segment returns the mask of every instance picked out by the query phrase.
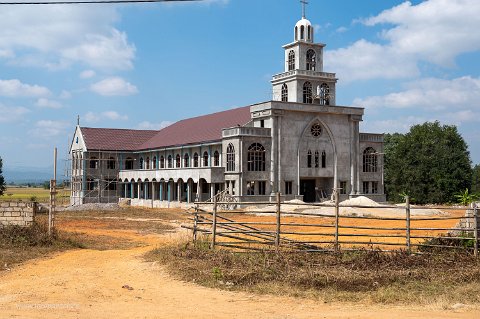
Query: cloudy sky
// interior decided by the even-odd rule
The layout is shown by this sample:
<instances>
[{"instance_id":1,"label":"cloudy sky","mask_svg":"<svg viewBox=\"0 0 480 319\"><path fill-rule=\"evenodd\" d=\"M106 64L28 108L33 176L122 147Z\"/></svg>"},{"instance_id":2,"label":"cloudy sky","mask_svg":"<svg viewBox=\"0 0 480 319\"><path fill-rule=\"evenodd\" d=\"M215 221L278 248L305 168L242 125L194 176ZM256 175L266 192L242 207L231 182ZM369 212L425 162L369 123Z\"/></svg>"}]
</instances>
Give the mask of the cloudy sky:
<instances>
[{"instance_id":1,"label":"cloudy sky","mask_svg":"<svg viewBox=\"0 0 480 319\"><path fill-rule=\"evenodd\" d=\"M293 27L302 14L298 0L208 0L196 3L44 6L0 6L0 154L6 167L13 168L21 166L45 167L50 165L53 146L58 146L63 159L78 116L82 126L157 129L184 118L251 104L271 99L270 76L283 71L283 45L293 41ZM377 0L310 0L306 15L315 26L316 40L327 44L325 59L325 71L336 72L340 80L337 90L337 104L366 107L362 130L370 132L406 132L412 124L436 120L457 126L468 143L473 163L480 163L480 13L480 0L427 0L423 1Z\"/></svg>"}]
</instances>

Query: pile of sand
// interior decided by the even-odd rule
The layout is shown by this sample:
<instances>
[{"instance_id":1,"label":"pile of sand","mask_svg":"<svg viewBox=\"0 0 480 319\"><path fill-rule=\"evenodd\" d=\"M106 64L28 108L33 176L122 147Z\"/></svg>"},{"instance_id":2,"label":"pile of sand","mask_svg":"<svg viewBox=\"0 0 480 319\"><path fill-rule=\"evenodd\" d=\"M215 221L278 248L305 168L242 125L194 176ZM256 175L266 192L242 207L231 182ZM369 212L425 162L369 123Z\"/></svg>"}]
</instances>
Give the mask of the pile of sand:
<instances>
[{"instance_id":1,"label":"pile of sand","mask_svg":"<svg viewBox=\"0 0 480 319\"><path fill-rule=\"evenodd\" d=\"M382 205L364 196L360 196L358 197L346 200L340 203L340 206L382 206Z\"/></svg>"}]
</instances>

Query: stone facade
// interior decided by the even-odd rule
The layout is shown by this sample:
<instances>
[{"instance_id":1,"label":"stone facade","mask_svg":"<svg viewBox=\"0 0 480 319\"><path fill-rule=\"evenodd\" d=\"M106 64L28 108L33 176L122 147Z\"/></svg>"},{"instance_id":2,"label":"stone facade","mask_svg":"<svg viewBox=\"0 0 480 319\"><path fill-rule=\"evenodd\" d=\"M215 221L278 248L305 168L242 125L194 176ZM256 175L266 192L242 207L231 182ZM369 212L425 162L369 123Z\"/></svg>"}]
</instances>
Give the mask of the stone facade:
<instances>
[{"instance_id":1,"label":"stone facade","mask_svg":"<svg viewBox=\"0 0 480 319\"><path fill-rule=\"evenodd\" d=\"M336 105L336 74L323 71L323 61L325 44L313 42L314 33L312 24L304 16L295 26L294 42L285 45L285 71L273 76L272 83L273 100L224 112L232 117L247 113L248 120L241 124L219 128L218 137L192 142L185 134L195 136L199 126L214 125L212 119L226 119L217 113L211 114L210 122L187 119L171 125L171 131L185 138L183 142L162 143L161 137L170 141L172 134L159 132L161 138L142 145L149 145L129 151L119 151L113 152L109 149L89 149L81 127L77 126L71 150L72 162L72 203L117 201L119 197L129 199L130 204L153 207L170 207L170 202L187 203L207 200L222 190L240 201L268 201L274 199L275 193L280 192L285 200L302 199L307 202L321 202L329 199L335 189L339 190L341 200L362 195L378 201L385 201L383 177L383 134L360 133L358 124L363 120L364 108ZM118 182L115 187L108 187L114 176ZM125 150L120 144L116 149ZM107 165L112 160L116 165ZM197 124L189 126L185 122ZM96 136L107 136L103 133Z\"/></svg>"},{"instance_id":2,"label":"stone facade","mask_svg":"<svg viewBox=\"0 0 480 319\"><path fill-rule=\"evenodd\" d=\"M34 222L37 209L37 203L33 202L26 203L24 202L2 202L0 205L0 225L3 226L13 225L24 226L30 226Z\"/></svg>"}]
</instances>

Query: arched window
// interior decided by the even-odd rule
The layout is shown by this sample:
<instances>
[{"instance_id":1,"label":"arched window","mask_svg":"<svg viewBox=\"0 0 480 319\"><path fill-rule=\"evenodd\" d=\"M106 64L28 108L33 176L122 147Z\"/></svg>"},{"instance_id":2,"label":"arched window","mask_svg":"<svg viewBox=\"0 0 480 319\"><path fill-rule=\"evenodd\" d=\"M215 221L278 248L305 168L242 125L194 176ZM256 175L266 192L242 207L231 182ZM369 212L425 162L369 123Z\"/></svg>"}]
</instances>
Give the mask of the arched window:
<instances>
[{"instance_id":1,"label":"arched window","mask_svg":"<svg viewBox=\"0 0 480 319\"><path fill-rule=\"evenodd\" d=\"M310 24L307 28L307 39L310 40L311 40L311 28Z\"/></svg>"},{"instance_id":2,"label":"arched window","mask_svg":"<svg viewBox=\"0 0 480 319\"><path fill-rule=\"evenodd\" d=\"M164 156L161 156L160 159L159 164L160 168L163 168L161 169L165 168L165 160Z\"/></svg>"},{"instance_id":3,"label":"arched window","mask_svg":"<svg viewBox=\"0 0 480 319\"><path fill-rule=\"evenodd\" d=\"M265 171L265 167L266 157L265 149L262 144L257 143L253 143L248 149L248 171Z\"/></svg>"},{"instance_id":4,"label":"arched window","mask_svg":"<svg viewBox=\"0 0 480 319\"><path fill-rule=\"evenodd\" d=\"M295 26L295 41L299 40L298 39L298 26Z\"/></svg>"},{"instance_id":5,"label":"arched window","mask_svg":"<svg viewBox=\"0 0 480 319\"><path fill-rule=\"evenodd\" d=\"M287 84L283 84L282 86L281 95L281 101L284 102L288 102L288 88Z\"/></svg>"},{"instance_id":6,"label":"arched window","mask_svg":"<svg viewBox=\"0 0 480 319\"><path fill-rule=\"evenodd\" d=\"M206 150L203 154L203 167L208 167L209 165L209 156L207 151Z\"/></svg>"},{"instance_id":7,"label":"arched window","mask_svg":"<svg viewBox=\"0 0 480 319\"><path fill-rule=\"evenodd\" d=\"M376 150L371 147L369 147L364 150L363 155L363 172L377 172L377 168L378 164L377 161Z\"/></svg>"},{"instance_id":8,"label":"arched window","mask_svg":"<svg viewBox=\"0 0 480 319\"><path fill-rule=\"evenodd\" d=\"M227 171L235 171L235 150L233 145L231 144L229 144L227 148Z\"/></svg>"},{"instance_id":9,"label":"arched window","mask_svg":"<svg viewBox=\"0 0 480 319\"><path fill-rule=\"evenodd\" d=\"M139 164L140 162L139 166L140 164L140 169L144 169L144 159L142 158L140 158L140 161Z\"/></svg>"},{"instance_id":10,"label":"arched window","mask_svg":"<svg viewBox=\"0 0 480 319\"><path fill-rule=\"evenodd\" d=\"M157 157L155 156L152 161L152 169L156 169L157 167Z\"/></svg>"},{"instance_id":11,"label":"arched window","mask_svg":"<svg viewBox=\"0 0 480 319\"><path fill-rule=\"evenodd\" d=\"M193 161L194 162L193 165L195 167L199 167L199 157L198 153L195 152L194 154Z\"/></svg>"},{"instance_id":12,"label":"arched window","mask_svg":"<svg viewBox=\"0 0 480 319\"><path fill-rule=\"evenodd\" d=\"M316 70L316 54L314 50L310 49L307 51L306 58L306 66L307 70L311 70L314 71Z\"/></svg>"},{"instance_id":13,"label":"arched window","mask_svg":"<svg viewBox=\"0 0 480 319\"><path fill-rule=\"evenodd\" d=\"M312 167L312 154L311 150L308 150L307 155L307 167L310 168Z\"/></svg>"},{"instance_id":14,"label":"arched window","mask_svg":"<svg viewBox=\"0 0 480 319\"><path fill-rule=\"evenodd\" d=\"M187 152L184 156L184 167L186 167L186 168L190 167L190 160L189 155Z\"/></svg>"},{"instance_id":15,"label":"arched window","mask_svg":"<svg viewBox=\"0 0 480 319\"><path fill-rule=\"evenodd\" d=\"M173 168L173 160L172 155L169 155L168 158L168 168Z\"/></svg>"},{"instance_id":16,"label":"arched window","mask_svg":"<svg viewBox=\"0 0 480 319\"><path fill-rule=\"evenodd\" d=\"M115 159L112 157L110 157L107 161L107 169L115 169L116 167Z\"/></svg>"},{"instance_id":17,"label":"arched window","mask_svg":"<svg viewBox=\"0 0 480 319\"><path fill-rule=\"evenodd\" d=\"M220 155L218 151L215 151L214 154L214 162L213 166L220 166Z\"/></svg>"},{"instance_id":18,"label":"arched window","mask_svg":"<svg viewBox=\"0 0 480 319\"><path fill-rule=\"evenodd\" d=\"M330 105L330 97L329 92L330 90L328 84L324 83L323 83L320 88L320 104L323 105Z\"/></svg>"},{"instance_id":19,"label":"arched window","mask_svg":"<svg viewBox=\"0 0 480 319\"><path fill-rule=\"evenodd\" d=\"M181 158L179 154L177 154L176 157L176 161L175 166L176 168L180 168L181 166Z\"/></svg>"},{"instance_id":20,"label":"arched window","mask_svg":"<svg viewBox=\"0 0 480 319\"><path fill-rule=\"evenodd\" d=\"M311 104L312 102L312 84L308 81L304 83L303 88L303 103L306 103Z\"/></svg>"},{"instance_id":21,"label":"arched window","mask_svg":"<svg viewBox=\"0 0 480 319\"><path fill-rule=\"evenodd\" d=\"M295 69L295 54L294 50L290 50L288 54L288 71L296 70Z\"/></svg>"},{"instance_id":22,"label":"arched window","mask_svg":"<svg viewBox=\"0 0 480 319\"><path fill-rule=\"evenodd\" d=\"M300 33L300 40L304 40L305 38L305 27L302 25L300 29L301 30Z\"/></svg>"},{"instance_id":23,"label":"arched window","mask_svg":"<svg viewBox=\"0 0 480 319\"><path fill-rule=\"evenodd\" d=\"M326 152L324 151L322 151L322 168L326 168Z\"/></svg>"},{"instance_id":24,"label":"arched window","mask_svg":"<svg viewBox=\"0 0 480 319\"><path fill-rule=\"evenodd\" d=\"M89 165L90 169L98 169L99 167L99 162L97 158L95 157L91 157L90 160Z\"/></svg>"},{"instance_id":25,"label":"arched window","mask_svg":"<svg viewBox=\"0 0 480 319\"><path fill-rule=\"evenodd\" d=\"M319 168L320 164L319 152L317 151L315 151L315 168Z\"/></svg>"},{"instance_id":26,"label":"arched window","mask_svg":"<svg viewBox=\"0 0 480 319\"><path fill-rule=\"evenodd\" d=\"M134 160L130 157L128 157L125 162L125 169L128 170L132 170L134 167Z\"/></svg>"},{"instance_id":27,"label":"arched window","mask_svg":"<svg viewBox=\"0 0 480 319\"><path fill-rule=\"evenodd\" d=\"M146 169L149 170L150 168L150 159L148 156L146 159Z\"/></svg>"}]
</instances>

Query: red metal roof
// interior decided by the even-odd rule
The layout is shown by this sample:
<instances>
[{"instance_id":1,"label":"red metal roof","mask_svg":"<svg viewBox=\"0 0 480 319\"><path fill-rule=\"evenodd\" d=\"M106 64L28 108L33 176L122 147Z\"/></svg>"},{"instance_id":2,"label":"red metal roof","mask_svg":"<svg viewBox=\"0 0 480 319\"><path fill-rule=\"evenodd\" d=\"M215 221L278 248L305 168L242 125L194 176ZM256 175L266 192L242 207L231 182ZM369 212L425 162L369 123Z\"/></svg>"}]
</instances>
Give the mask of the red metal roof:
<instances>
[{"instance_id":1,"label":"red metal roof","mask_svg":"<svg viewBox=\"0 0 480 319\"><path fill-rule=\"evenodd\" d=\"M202 143L217 141L222 138L222 129L237 126L243 126L251 120L250 106L233 109L179 121L159 131L149 130L113 129L80 127L88 150L123 151L130 151L156 149L164 147L182 145Z\"/></svg>"},{"instance_id":2,"label":"red metal roof","mask_svg":"<svg viewBox=\"0 0 480 319\"><path fill-rule=\"evenodd\" d=\"M87 148L87 150L123 151L128 151L135 150L140 145L154 136L159 131L153 130L142 130L120 129L97 128L81 127L81 131Z\"/></svg>"},{"instance_id":3,"label":"red metal roof","mask_svg":"<svg viewBox=\"0 0 480 319\"><path fill-rule=\"evenodd\" d=\"M140 146L138 150L156 149L164 147L181 145L202 143L221 140L222 136L222 129L237 126L243 126L251 120L250 106L238 108L229 110L192 118L179 121L161 130L152 138Z\"/></svg>"}]
</instances>

